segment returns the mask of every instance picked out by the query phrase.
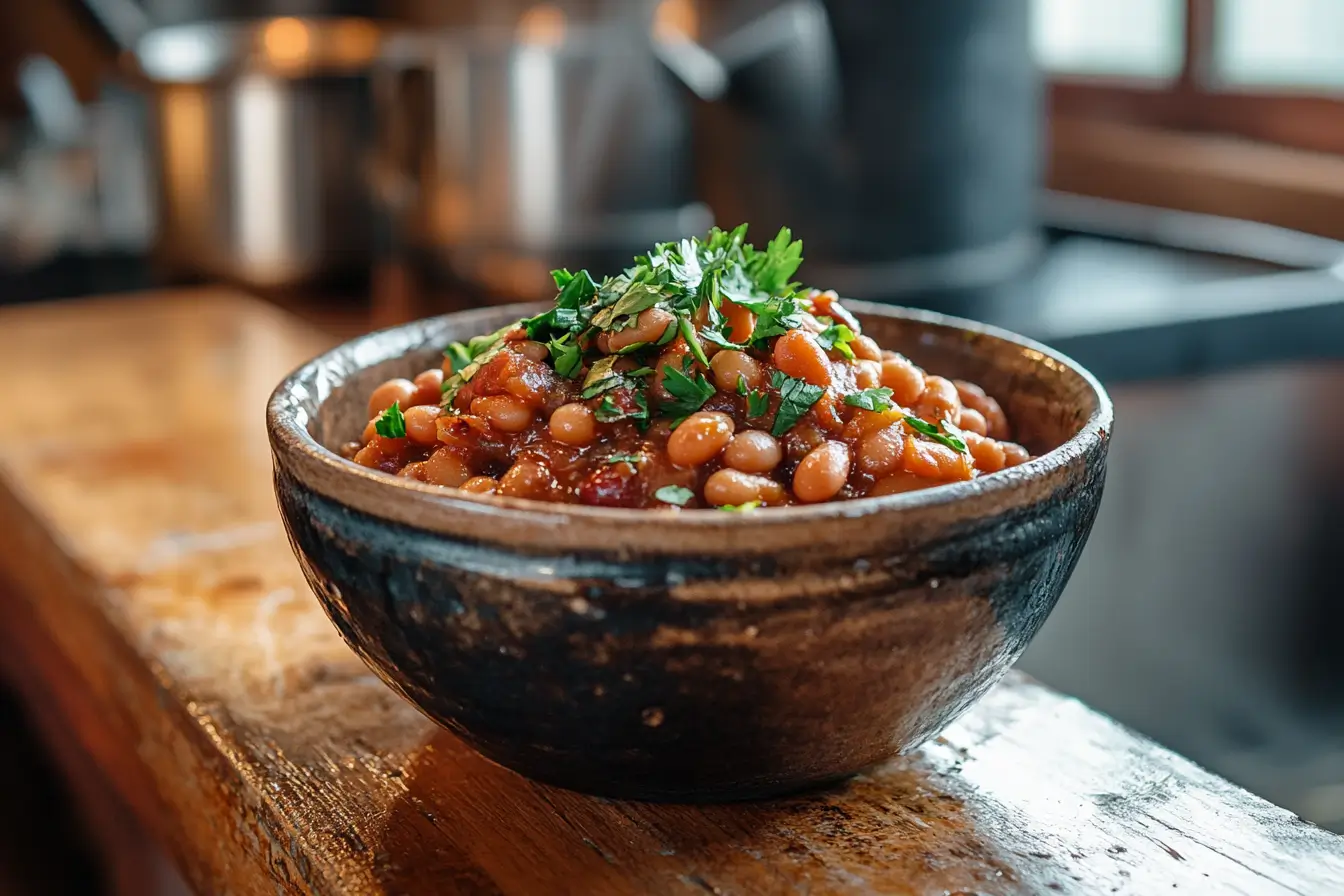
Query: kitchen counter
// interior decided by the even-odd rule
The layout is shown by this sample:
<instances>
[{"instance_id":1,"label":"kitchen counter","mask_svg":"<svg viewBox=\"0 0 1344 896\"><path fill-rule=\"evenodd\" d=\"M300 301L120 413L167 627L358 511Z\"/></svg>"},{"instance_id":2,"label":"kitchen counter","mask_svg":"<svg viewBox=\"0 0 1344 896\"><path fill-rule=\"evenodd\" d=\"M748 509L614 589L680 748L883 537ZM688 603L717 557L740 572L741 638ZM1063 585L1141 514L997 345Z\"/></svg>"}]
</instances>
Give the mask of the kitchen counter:
<instances>
[{"instance_id":1,"label":"kitchen counter","mask_svg":"<svg viewBox=\"0 0 1344 896\"><path fill-rule=\"evenodd\" d=\"M198 892L265 893L877 893L1327 892L1344 878L1344 841L1231 785L1072 700L1014 674L926 748L829 790L768 803L699 807L612 802L534 784L481 758L386 689L341 641L308 592L274 510L262 409L273 383L328 340L274 309L227 293L204 291L0 309L0 661L63 756L81 755L131 813L167 847Z\"/></svg>"}]
</instances>

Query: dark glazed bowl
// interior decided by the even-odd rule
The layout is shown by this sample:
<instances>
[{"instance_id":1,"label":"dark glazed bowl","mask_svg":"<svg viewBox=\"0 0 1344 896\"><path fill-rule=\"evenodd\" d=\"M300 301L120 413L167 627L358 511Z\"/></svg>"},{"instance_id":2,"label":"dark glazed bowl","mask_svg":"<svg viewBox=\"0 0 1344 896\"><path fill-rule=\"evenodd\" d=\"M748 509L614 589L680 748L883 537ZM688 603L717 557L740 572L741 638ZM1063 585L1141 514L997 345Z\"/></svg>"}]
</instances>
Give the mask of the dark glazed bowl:
<instances>
[{"instance_id":1,"label":"dark glazed bowl","mask_svg":"<svg viewBox=\"0 0 1344 896\"><path fill-rule=\"evenodd\" d=\"M932 370L978 382L1002 402L1020 441L1044 456L1009 471L917 493L743 514L602 509L461 494L363 469L328 450L357 436L366 423L365 398L376 383L436 365L444 344L491 331L534 308L496 308L431 319L360 338L309 363L279 385L267 409L278 500L295 551L313 589L345 639L388 685L489 757L535 779L609 796L665 800L732 800L767 796L841 778L928 739L982 695L1017 658L1051 611L1085 543L1101 497L1113 408L1098 382L1068 359L1011 334L936 315L854 302L866 332Z\"/></svg>"}]
</instances>

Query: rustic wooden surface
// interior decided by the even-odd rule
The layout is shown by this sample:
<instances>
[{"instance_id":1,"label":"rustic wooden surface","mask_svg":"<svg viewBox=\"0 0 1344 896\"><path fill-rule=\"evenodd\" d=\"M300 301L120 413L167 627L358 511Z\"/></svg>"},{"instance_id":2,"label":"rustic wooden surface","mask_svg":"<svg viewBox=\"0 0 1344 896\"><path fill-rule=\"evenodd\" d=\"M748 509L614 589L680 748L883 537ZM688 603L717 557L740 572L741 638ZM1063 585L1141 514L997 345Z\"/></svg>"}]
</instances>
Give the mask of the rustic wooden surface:
<instances>
[{"instance_id":1,"label":"rustic wooden surface","mask_svg":"<svg viewBox=\"0 0 1344 896\"><path fill-rule=\"evenodd\" d=\"M325 341L275 310L224 294L203 292L0 311L0 591L0 652L26 695L64 723L138 817L168 846L189 879L202 893L1048 893L1328 893L1344 879L1344 842L1150 744L1077 703L1015 676L924 750L830 791L766 804L707 807L620 804L535 785L480 758L385 689L343 645L304 586L274 512L262 409L273 383Z\"/></svg>"}]
</instances>

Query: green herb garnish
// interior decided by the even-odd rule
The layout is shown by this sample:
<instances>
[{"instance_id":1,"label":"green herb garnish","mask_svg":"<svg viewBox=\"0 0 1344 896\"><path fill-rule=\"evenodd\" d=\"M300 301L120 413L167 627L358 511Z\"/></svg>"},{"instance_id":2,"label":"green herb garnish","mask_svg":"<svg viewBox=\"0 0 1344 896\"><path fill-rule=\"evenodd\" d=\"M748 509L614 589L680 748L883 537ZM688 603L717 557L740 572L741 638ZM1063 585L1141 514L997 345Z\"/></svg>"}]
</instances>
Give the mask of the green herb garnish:
<instances>
[{"instance_id":1,"label":"green herb garnish","mask_svg":"<svg viewBox=\"0 0 1344 896\"><path fill-rule=\"evenodd\" d=\"M735 388L736 393L741 396L748 396L749 390L745 376L739 375Z\"/></svg>"},{"instance_id":2,"label":"green herb garnish","mask_svg":"<svg viewBox=\"0 0 1344 896\"><path fill-rule=\"evenodd\" d=\"M828 351L835 350L849 360L855 360L855 354L848 344L858 337L846 324L837 324L832 322L820 333L814 336L822 348Z\"/></svg>"},{"instance_id":3,"label":"green herb garnish","mask_svg":"<svg viewBox=\"0 0 1344 896\"><path fill-rule=\"evenodd\" d=\"M680 486L671 485L661 487L654 493L654 497L660 502L681 507L694 498L694 491Z\"/></svg>"},{"instance_id":4,"label":"green herb garnish","mask_svg":"<svg viewBox=\"0 0 1344 896\"><path fill-rule=\"evenodd\" d=\"M945 431L940 431L938 427L914 416L907 415L903 418L905 423L918 432L956 451L963 453L968 453L968 448L964 440L962 431L952 424L943 420L942 425Z\"/></svg>"},{"instance_id":5,"label":"green herb garnish","mask_svg":"<svg viewBox=\"0 0 1344 896\"><path fill-rule=\"evenodd\" d=\"M572 342L572 334L565 334L557 339L553 339L546 344L554 364L555 370L563 377L571 379L576 378L581 371L583 364L582 354L578 346Z\"/></svg>"},{"instance_id":6,"label":"green herb garnish","mask_svg":"<svg viewBox=\"0 0 1344 896\"><path fill-rule=\"evenodd\" d=\"M825 392L825 388L810 384L802 380L787 376L776 370L773 383L780 391L780 405L771 431L774 436L779 437L791 429Z\"/></svg>"},{"instance_id":7,"label":"green herb garnish","mask_svg":"<svg viewBox=\"0 0 1344 896\"><path fill-rule=\"evenodd\" d=\"M889 410L893 407L892 397L893 393L892 389L885 387L874 387L846 395L843 400L846 405L876 412L883 412Z\"/></svg>"},{"instance_id":8,"label":"green herb garnish","mask_svg":"<svg viewBox=\"0 0 1344 896\"><path fill-rule=\"evenodd\" d=\"M677 319L678 327L692 354L699 363L705 368L709 368L709 360L696 334L694 325L690 318L680 314Z\"/></svg>"},{"instance_id":9,"label":"green herb garnish","mask_svg":"<svg viewBox=\"0 0 1344 896\"><path fill-rule=\"evenodd\" d=\"M606 462L609 464L628 463L636 465L643 461L644 457L642 454L614 454L607 458Z\"/></svg>"},{"instance_id":10,"label":"green herb garnish","mask_svg":"<svg viewBox=\"0 0 1344 896\"><path fill-rule=\"evenodd\" d=\"M749 392L747 399L747 413L749 418L757 418L762 417L769 412L769 394L763 390Z\"/></svg>"},{"instance_id":11,"label":"green herb garnish","mask_svg":"<svg viewBox=\"0 0 1344 896\"><path fill-rule=\"evenodd\" d=\"M636 406L636 410L628 411L618 404L611 393L606 393L595 412L595 416L598 422L607 423L614 422L624 419L631 419L637 421L648 421L648 406L643 394L636 392L633 396L633 401Z\"/></svg>"},{"instance_id":12,"label":"green herb garnish","mask_svg":"<svg viewBox=\"0 0 1344 896\"><path fill-rule=\"evenodd\" d=\"M382 437L392 439L400 439L406 437L405 419L397 400L383 412L375 422L375 432Z\"/></svg>"},{"instance_id":13,"label":"green herb garnish","mask_svg":"<svg viewBox=\"0 0 1344 896\"><path fill-rule=\"evenodd\" d=\"M762 502L758 500L754 500L738 505L722 505L717 509L728 512L748 512L762 506Z\"/></svg>"},{"instance_id":14,"label":"green herb garnish","mask_svg":"<svg viewBox=\"0 0 1344 896\"><path fill-rule=\"evenodd\" d=\"M675 400L662 405L658 410L681 420L699 410L709 398L715 394L715 389L702 374L695 372L687 373L669 365L663 365L664 378L663 387Z\"/></svg>"}]
</instances>

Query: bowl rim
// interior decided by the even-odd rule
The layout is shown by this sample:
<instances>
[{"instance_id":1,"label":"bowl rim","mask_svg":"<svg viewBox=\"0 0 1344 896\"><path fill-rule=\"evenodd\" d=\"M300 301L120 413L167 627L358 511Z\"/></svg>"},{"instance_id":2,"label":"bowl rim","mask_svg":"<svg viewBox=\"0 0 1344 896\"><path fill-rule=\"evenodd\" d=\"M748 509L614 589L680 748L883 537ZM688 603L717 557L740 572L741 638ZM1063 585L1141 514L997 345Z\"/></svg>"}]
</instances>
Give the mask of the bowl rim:
<instances>
[{"instance_id":1,"label":"bowl rim","mask_svg":"<svg viewBox=\"0 0 1344 896\"><path fill-rule=\"evenodd\" d=\"M748 513L726 513L717 509L605 508L452 491L359 466L319 443L309 432L302 401L313 396L319 407L350 375L333 379L330 370L342 358L357 357L359 370L414 351L423 344L395 337L422 332L448 321L492 320L533 315L550 303L524 303L483 307L420 319L364 334L326 351L296 368L279 383L268 400L266 422L276 467L317 494L377 518L420 529L482 541L529 543L540 549L578 550L593 546L594 535L605 534L617 543L598 540L599 546L620 549L674 529L681 544L659 546L669 554L738 553L752 549L749 533L811 529L828 522L847 529L879 515L898 513L925 516L931 526L1034 503L1067 482L1069 471L1094 459L1102 464L1115 417L1111 400L1101 383L1085 368L1067 356L1036 341L995 326L931 311L845 299L845 306L859 316L880 316L979 335L1011 345L1039 364L1057 365L1082 380L1091 392L1094 408L1077 433L1060 445L1020 466L973 479L895 495L765 509ZM312 396L309 389L320 382L327 394ZM773 538L765 547L776 550L784 547ZM388 488L401 492L399 501Z\"/></svg>"}]
</instances>

